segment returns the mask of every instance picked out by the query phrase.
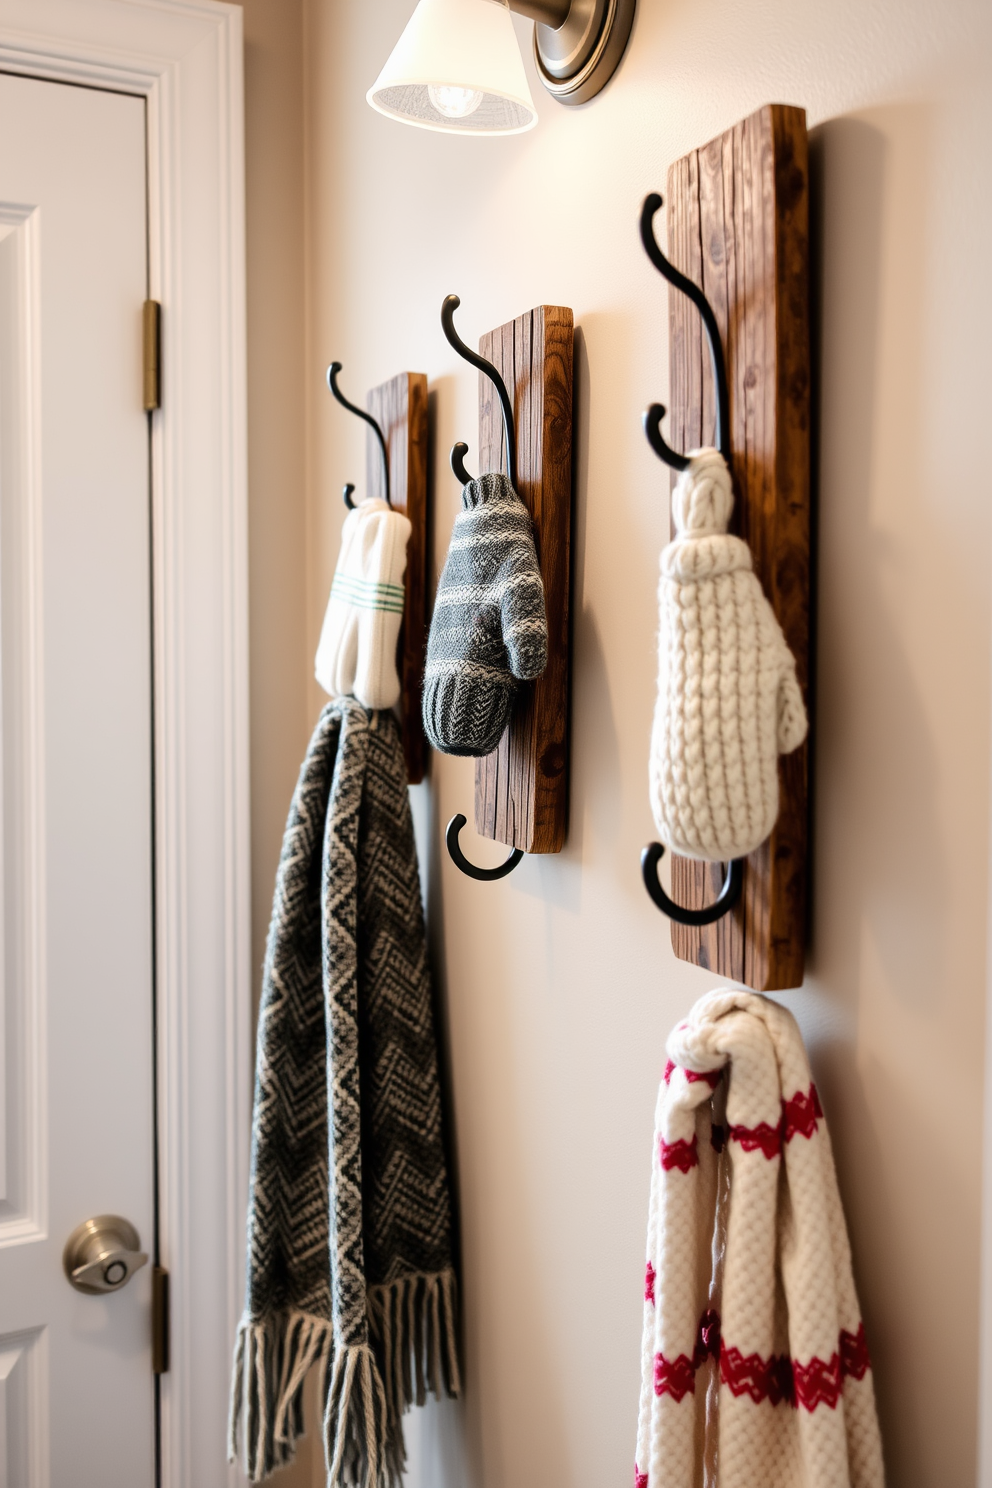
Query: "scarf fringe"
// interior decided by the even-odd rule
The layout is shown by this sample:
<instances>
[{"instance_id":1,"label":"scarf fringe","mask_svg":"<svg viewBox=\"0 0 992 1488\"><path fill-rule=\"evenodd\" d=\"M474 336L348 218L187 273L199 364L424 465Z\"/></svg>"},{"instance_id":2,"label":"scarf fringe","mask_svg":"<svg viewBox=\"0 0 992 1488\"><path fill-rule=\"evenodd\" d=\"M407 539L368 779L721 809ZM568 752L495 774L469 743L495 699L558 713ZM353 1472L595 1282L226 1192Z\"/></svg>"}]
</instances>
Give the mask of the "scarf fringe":
<instances>
[{"instance_id":1,"label":"scarf fringe","mask_svg":"<svg viewBox=\"0 0 992 1488\"><path fill-rule=\"evenodd\" d=\"M344 1347L335 1354L332 1365L325 1363L324 1377L325 1397L323 1428L327 1488L381 1488L397 1479L388 1460L386 1396L374 1353L368 1344Z\"/></svg>"},{"instance_id":2,"label":"scarf fringe","mask_svg":"<svg viewBox=\"0 0 992 1488\"><path fill-rule=\"evenodd\" d=\"M457 1342L457 1293L454 1272L450 1268L438 1273L410 1275L389 1284L369 1288L368 1309L370 1335L382 1366L389 1420L397 1428L388 1444L391 1472L400 1475L406 1462L401 1423L402 1414L414 1404L423 1405L428 1395L457 1398L461 1392Z\"/></svg>"},{"instance_id":3,"label":"scarf fringe","mask_svg":"<svg viewBox=\"0 0 992 1488\"><path fill-rule=\"evenodd\" d=\"M293 1459L297 1439L304 1433L303 1396L307 1376L314 1365L322 1362L323 1433L328 1488L386 1488L399 1483L407 1460L400 1417L412 1404L424 1405L428 1395L457 1397L461 1391L457 1343L457 1292L453 1270L411 1276L368 1290L369 1343L334 1350L332 1324L299 1311L260 1322L241 1320L235 1345L228 1439L228 1460L238 1460L237 1429L242 1426L244 1472L255 1483Z\"/></svg>"},{"instance_id":4,"label":"scarf fringe","mask_svg":"<svg viewBox=\"0 0 992 1488\"><path fill-rule=\"evenodd\" d=\"M239 1326L234 1353L228 1439L228 1457L231 1462L238 1460L237 1437L239 1422L242 1426L244 1471L250 1482L256 1482L293 1459L296 1440L304 1433L303 1394L306 1377L312 1365L329 1351L332 1327L326 1321L301 1313L291 1313L255 1323L244 1318Z\"/></svg>"}]
</instances>

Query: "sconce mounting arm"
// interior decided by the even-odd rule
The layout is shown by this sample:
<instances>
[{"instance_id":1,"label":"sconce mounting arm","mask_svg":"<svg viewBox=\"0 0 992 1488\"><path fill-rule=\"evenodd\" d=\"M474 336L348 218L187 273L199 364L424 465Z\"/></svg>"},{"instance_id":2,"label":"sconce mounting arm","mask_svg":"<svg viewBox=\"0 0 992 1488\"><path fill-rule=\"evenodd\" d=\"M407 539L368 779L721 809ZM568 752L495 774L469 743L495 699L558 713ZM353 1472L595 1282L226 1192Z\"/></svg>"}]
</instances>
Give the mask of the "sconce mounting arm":
<instances>
[{"instance_id":1,"label":"sconce mounting arm","mask_svg":"<svg viewBox=\"0 0 992 1488\"><path fill-rule=\"evenodd\" d=\"M554 30L560 29L568 17L571 0L509 0L510 10L527 17Z\"/></svg>"},{"instance_id":2,"label":"sconce mounting arm","mask_svg":"<svg viewBox=\"0 0 992 1488\"><path fill-rule=\"evenodd\" d=\"M623 57L632 29L636 0L564 0L509 0L509 8L535 20L534 43L535 62L543 85L554 98L565 105L579 105L594 97L609 81Z\"/></svg>"}]
</instances>

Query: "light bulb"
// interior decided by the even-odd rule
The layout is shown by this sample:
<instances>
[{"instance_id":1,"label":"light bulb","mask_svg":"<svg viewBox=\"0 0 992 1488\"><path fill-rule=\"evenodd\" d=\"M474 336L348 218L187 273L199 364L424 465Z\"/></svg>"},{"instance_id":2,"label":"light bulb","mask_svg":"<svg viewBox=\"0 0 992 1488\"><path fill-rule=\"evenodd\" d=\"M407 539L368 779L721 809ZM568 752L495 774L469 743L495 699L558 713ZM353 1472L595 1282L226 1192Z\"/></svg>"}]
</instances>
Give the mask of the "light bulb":
<instances>
[{"instance_id":1,"label":"light bulb","mask_svg":"<svg viewBox=\"0 0 992 1488\"><path fill-rule=\"evenodd\" d=\"M432 130L453 133L500 135L522 132L538 122L511 16L501 0L421 0L366 98L372 106L386 116Z\"/></svg>"},{"instance_id":2,"label":"light bulb","mask_svg":"<svg viewBox=\"0 0 992 1488\"><path fill-rule=\"evenodd\" d=\"M483 93L466 87L429 84L428 91L430 101L438 112L446 118L459 119L469 116L479 108L483 98Z\"/></svg>"}]
</instances>

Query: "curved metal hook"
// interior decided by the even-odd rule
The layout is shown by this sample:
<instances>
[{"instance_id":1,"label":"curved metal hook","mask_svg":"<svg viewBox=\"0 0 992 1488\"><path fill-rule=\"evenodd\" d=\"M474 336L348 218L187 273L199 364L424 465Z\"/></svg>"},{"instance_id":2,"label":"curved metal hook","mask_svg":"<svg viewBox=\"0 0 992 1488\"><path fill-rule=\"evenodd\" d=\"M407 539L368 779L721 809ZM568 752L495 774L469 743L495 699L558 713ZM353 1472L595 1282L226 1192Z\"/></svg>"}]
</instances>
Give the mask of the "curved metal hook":
<instances>
[{"instance_id":1,"label":"curved metal hook","mask_svg":"<svg viewBox=\"0 0 992 1488\"><path fill-rule=\"evenodd\" d=\"M657 403L651 405L642 418L644 430L649 443L656 454L664 463L679 471L685 470L690 462L688 457L680 454L668 445L660 429L660 423L666 412L665 406Z\"/></svg>"},{"instance_id":2,"label":"curved metal hook","mask_svg":"<svg viewBox=\"0 0 992 1488\"><path fill-rule=\"evenodd\" d=\"M376 434L382 455L385 493L386 503L391 506L390 482L388 452L386 441L380 426L373 416L353 403L342 394L337 382L337 378L343 366L338 360L330 364L327 370L326 377L330 392L342 406L368 423ZM345 487L344 500L349 509L353 509L354 505L350 498L355 488L353 484Z\"/></svg>"},{"instance_id":3,"label":"curved metal hook","mask_svg":"<svg viewBox=\"0 0 992 1488\"><path fill-rule=\"evenodd\" d=\"M688 296L696 306L703 320L706 331L716 392L716 417L715 444L729 466L731 458L730 445L729 396L722 341L714 313L703 291L667 259L654 237L653 218L663 204L663 197L655 191L644 199L640 221L640 234L643 246L653 265L669 282ZM658 422L664 411L654 414L662 406L654 404L645 415L645 426L651 446L663 461L679 470L686 468L687 462L683 456L676 457L684 463L677 463L668 456L676 454L660 437ZM659 443L653 438L647 422L652 419Z\"/></svg>"},{"instance_id":4,"label":"curved metal hook","mask_svg":"<svg viewBox=\"0 0 992 1488\"><path fill-rule=\"evenodd\" d=\"M473 478L464 465L464 457L469 448L466 443L459 441L453 446L449 456L451 468L456 477L464 487Z\"/></svg>"},{"instance_id":5,"label":"curved metal hook","mask_svg":"<svg viewBox=\"0 0 992 1488\"><path fill-rule=\"evenodd\" d=\"M356 488L353 483L346 483L343 488L342 496L345 506L349 511L355 509L355 502L351 499Z\"/></svg>"},{"instance_id":6,"label":"curved metal hook","mask_svg":"<svg viewBox=\"0 0 992 1488\"><path fill-rule=\"evenodd\" d=\"M502 376L493 364L469 348L461 339L454 326L453 315L461 303L458 295L450 294L444 298L441 310L441 320L443 331L449 343L460 356L485 374L493 383L500 401L503 418L506 449L507 472L511 483L515 489L517 482L516 451L513 408ZM452 452L453 459L458 446ZM461 479L457 469L456 474Z\"/></svg>"},{"instance_id":7,"label":"curved metal hook","mask_svg":"<svg viewBox=\"0 0 992 1488\"><path fill-rule=\"evenodd\" d=\"M717 899L713 904L701 909L690 909L675 904L664 891L658 878L658 866L665 850L662 844L655 842L644 848L641 857L642 878L648 893L655 904L666 916L678 923L689 926L701 926L711 924L728 912L739 900L743 887L744 859L732 860L722 889Z\"/></svg>"},{"instance_id":8,"label":"curved metal hook","mask_svg":"<svg viewBox=\"0 0 992 1488\"><path fill-rule=\"evenodd\" d=\"M463 814L458 813L449 821L446 831L445 838L448 851L453 862L465 875L480 881L493 881L503 878L515 868L524 855L522 849L514 848L504 863L493 868L485 869L475 866L466 859L459 844L459 835L467 820Z\"/></svg>"}]
</instances>

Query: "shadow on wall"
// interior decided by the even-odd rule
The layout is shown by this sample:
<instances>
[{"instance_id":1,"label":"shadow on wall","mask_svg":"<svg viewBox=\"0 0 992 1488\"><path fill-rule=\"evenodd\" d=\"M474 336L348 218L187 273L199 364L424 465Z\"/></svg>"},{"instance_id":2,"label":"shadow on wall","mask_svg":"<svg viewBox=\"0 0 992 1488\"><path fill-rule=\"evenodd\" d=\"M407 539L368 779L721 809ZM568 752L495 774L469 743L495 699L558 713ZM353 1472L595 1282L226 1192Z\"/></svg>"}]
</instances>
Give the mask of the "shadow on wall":
<instances>
[{"instance_id":1,"label":"shadow on wall","mask_svg":"<svg viewBox=\"0 0 992 1488\"><path fill-rule=\"evenodd\" d=\"M420 860L429 864L428 942L442 1052L442 1097L447 1125L451 1181L456 1207L457 1247L462 1305L461 1332L464 1391L461 1401L429 1401L403 1419L409 1459L404 1488L457 1488L506 1478L499 1434L486 1430L491 1413L519 1421L521 1433L540 1445L548 1456L540 1471L546 1479L564 1429L553 1386L539 1396L520 1397L518 1379L507 1386L507 1371L492 1362L505 1346L506 1313L501 1303L500 1276L514 1275L529 1321L528 1362L545 1379L554 1381L551 1318L555 1301L544 1288L529 1217L534 1207L527 1186L528 1135L522 1108L515 1052L520 1033L511 1004L501 999L481 999L471 964L472 950L486 942L487 884L478 884L470 920L462 925L469 951L468 962L445 954L445 902L442 867L446 854L437 775L420 789L429 842ZM457 1103L452 1052L468 1026L479 1025L469 1042L481 1042L487 1050L486 1068L470 1099ZM519 1216L512 1244L479 1225L487 1207L481 1192L494 1176L509 1211ZM486 1149L485 1122L479 1130L479 1107L500 1109L499 1144ZM487 943L487 954L498 980L510 978L509 968L499 966L506 949L498 936ZM475 1166L458 1160L459 1146L485 1156ZM472 811L471 795L462 809Z\"/></svg>"},{"instance_id":2,"label":"shadow on wall","mask_svg":"<svg viewBox=\"0 0 992 1488\"><path fill-rule=\"evenodd\" d=\"M967 1137L954 1162L941 1160L947 1134L922 1090L949 1058L952 1022L975 1019L980 1059L984 938L966 927L984 924L987 799L972 802L973 842L961 826L976 746L962 740L975 706L959 701L968 671L988 670L987 627L975 626L975 600L966 580L969 512L948 513L935 478L935 446L924 395L938 374L926 332L941 288L927 249L935 187L927 172L936 120L928 107L906 104L829 122L810 133L814 366L819 369L815 823L815 911L807 990L785 999L801 1019L832 1126L876 1380L889 1479L907 1488L974 1482L976 1401L953 1384L977 1376L978 1201L977 1138ZM961 1067L961 1112L978 1123L966 1061Z\"/></svg>"},{"instance_id":3,"label":"shadow on wall","mask_svg":"<svg viewBox=\"0 0 992 1488\"><path fill-rule=\"evenodd\" d=\"M405 1488L436 1488L501 1479L498 1437L484 1438L483 1389L487 1389L490 1410L501 1380L487 1365L480 1339L484 1333L490 1340L500 1333L500 1305L493 1278L498 1269L492 1254L492 1237L479 1233L477 1219L486 1209L477 1189L487 1183L488 1163L479 1171L459 1161L459 1146L478 1147L478 1134L471 1130L477 1113L471 1102L457 1108L452 1056L459 1022L482 1020L488 1060L485 1082L489 1095L477 1089L474 1095L485 1106L490 1096L506 1114L500 1132L505 1145L490 1154L493 1165L510 1161L520 1185L524 1183L526 1143L514 1073L514 1027L506 1005L492 1001L480 1006L471 969L445 954L445 921L452 911L445 901L444 873L451 870L443 837L449 814L456 808L470 819L464 834L468 855L485 867L502 860L508 849L474 835L473 761L447 760L450 773L443 790L439 756L429 753L427 779L412 794L420 860L426 890L428 943L442 1056L442 1096L449 1147L448 1156L456 1218L456 1253L462 1299L462 1336L463 1398L457 1401L429 1399L425 1407L408 1412L403 1421L408 1455ZM429 596L433 599L460 499L447 504L438 499L438 485L447 478L450 432L439 429L439 407L454 404L454 377L433 379L430 395L429 507L438 526L430 538ZM530 1352L551 1352L545 1318L547 1301L538 1288L539 1270L524 1226L509 1264L533 1292L528 1310L532 1321ZM470 914L479 917L462 925L469 947L481 945L486 936L488 884L475 885ZM526 1194L521 1189L515 1206L523 1216L530 1212ZM451 985L462 989L461 1008L452 1010ZM489 944L489 955L497 962L502 951L498 941ZM546 1433L549 1454L562 1428ZM507 1414L521 1415L518 1401L505 1404ZM467 460L470 469L476 469L474 437Z\"/></svg>"},{"instance_id":4,"label":"shadow on wall","mask_svg":"<svg viewBox=\"0 0 992 1488\"><path fill-rule=\"evenodd\" d=\"M831 980L851 988L860 951L855 928L866 923L888 977L914 999L926 999L942 962L942 851L936 795L937 759L925 706L907 651L907 633L892 598L907 556L901 542L904 523L927 518L920 490L924 470L920 319L907 304L900 345L901 386L893 388L893 366L879 367L878 354L882 328L883 208L891 189L888 132L850 117L826 124L811 133L812 286L819 387L817 746L829 812L818 811L817 844L830 859L843 838L847 843L847 870L833 897L830 931L821 937L813 922L813 969L819 944L831 946ZM925 293L923 234L906 230L900 245L901 277L916 297ZM882 375L901 408L898 448L880 430L879 385ZM911 129L921 177L925 172L925 111L904 107L898 127ZM831 793L831 779L844 778L844 804ZM889 520L895 489L902 509L897 522ZM852 831L859 850L850 852Z\"/></svg>"},{"instance_id":5,"label":"shadow on wall","mask_svg":"<svg viewBox=\"0 0 992 1488\"><path fill-rule=\"evenodd\" d=\"M562 855L579 868L589 847L589 857L605 847L613 849L619 838L622 815L620 752L613 694L599 621L586 593L590 555L590 441L592 378L587 330L584 324L576 326L574 342L574 404L572 562L570 605L572 676L569 703L570 758L569 829ZM607 492L613 514L621 505L615 492ZM587 832L594 841L587 845ZM589 316L594 322L604 317Z\"/></svg>"}]
</instances>

